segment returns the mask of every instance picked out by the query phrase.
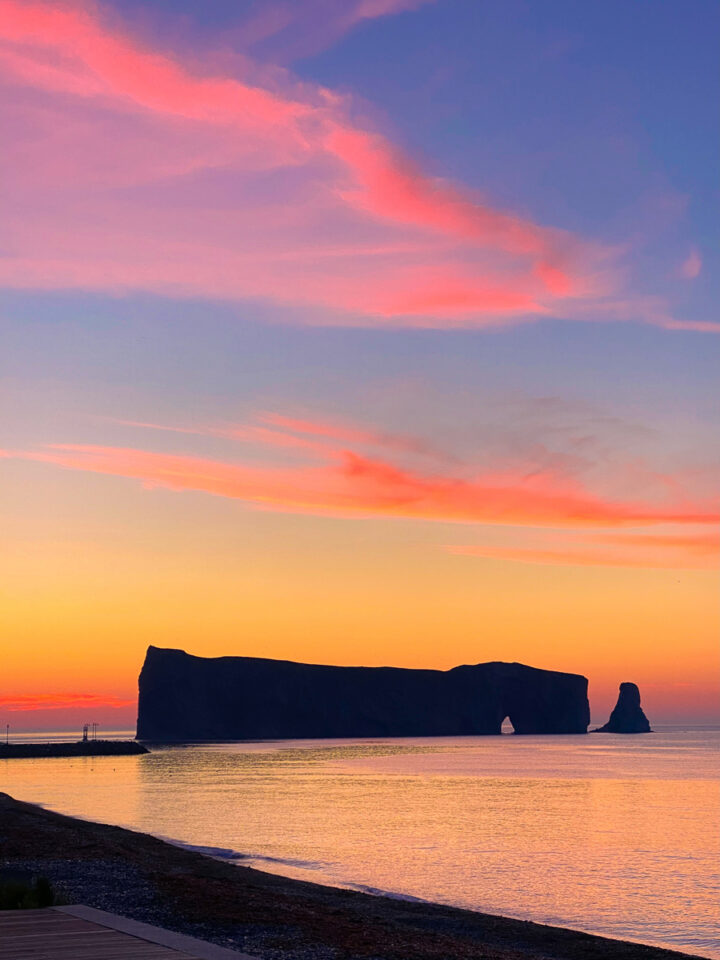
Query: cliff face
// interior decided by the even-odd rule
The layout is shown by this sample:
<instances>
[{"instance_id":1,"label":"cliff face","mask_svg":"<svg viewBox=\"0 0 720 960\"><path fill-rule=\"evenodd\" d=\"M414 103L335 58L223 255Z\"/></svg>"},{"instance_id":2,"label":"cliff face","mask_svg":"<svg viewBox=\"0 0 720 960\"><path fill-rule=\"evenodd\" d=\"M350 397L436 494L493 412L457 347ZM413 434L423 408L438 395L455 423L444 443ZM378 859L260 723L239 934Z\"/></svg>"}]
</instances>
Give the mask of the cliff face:
<instances>
[{"instance_id":1,"label":"cliff face","mask_svg":"<svg viewBox=\"0 0 720 960\"><path fill-rule=\"evenodd\" d=\"M641 707L641 701L639 689L635 683L625 682L620 684L618 700L606 724L592 731L593 732L626 733L627 734L652 732L647 718Z\"/></svg>"},{"instance_id":2,"label":"cliff face","mask_svg":"<svg viewBox=\"0 0 720 960\"><path fill-rule=\"evenodd\" d=\"M326 666L245 657L199 658L178 650L150 647L139 677L138 738L146 740L202 740L499 734L504 717L509 717L517 734L586 733L589 720L586 677L542 670L515 663L497 662L457 667L448 671Z\"/></svg>"}]
</instances>

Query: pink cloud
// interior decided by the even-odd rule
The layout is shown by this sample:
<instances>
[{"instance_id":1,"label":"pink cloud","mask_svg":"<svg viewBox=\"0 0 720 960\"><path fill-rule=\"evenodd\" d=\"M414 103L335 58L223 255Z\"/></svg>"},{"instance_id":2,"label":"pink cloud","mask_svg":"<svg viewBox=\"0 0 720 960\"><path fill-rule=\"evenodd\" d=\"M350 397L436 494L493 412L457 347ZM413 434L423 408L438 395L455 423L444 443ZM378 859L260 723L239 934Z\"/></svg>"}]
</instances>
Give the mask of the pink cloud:
<instances>
[{"instance_id":1,"label":"pink cloud","mask_svg":"<svg viewBox=\"0 0 720 960\"><path fill-rule=\"evenodd\" d=\"M88 98L121 97L129 104L160 114L219 124L238 122L247 127L255 124L264 131L270 124L289 124L306 110L302 105L229 78L194 76L168 57L143 49L121 36L113 35L90 10L79 5L57 5L19 0L4 0L0 38L13 46L3 52L5 63L16 76L30 85L53 92L72 93Z\"/></svg>"},{"instance_id":2,"label":"pink cloud","mask_svg":"<svg viewBox=\"0 0 720 960\"><path fill-rule=\"evenodd\" d=\"M490 560L499 560L544 565L597 566L669 569L715 569L720 567L720 533L715 531L684 535L663 535L639 533L584 534L581 542L569 542L566 535L564 544L558 544L557 535L545 546L526 546L486 544L456 545L447 546L446 550L452 554Z\"/></svg>"},{"instance_id":3,"label":"pink cloud","mask_svg":"<svg viewBox=\"0 0 720 960\"><path fill-rule=\"evenodd\" d=\"M217 437L260 446L300 450L322 457L328 457L336 448L336 442L349 446L379 448L401 453L435 458L447 462L456 462L455 458L450 456L422 437L379 430L371 430L356 424L338 420L320 420L265 411L257 414L258 423L190 427L112 418L100 418L125 426L187 435Z\"/></svg>"},{"instance_id":4,"label":"pink cloud","mask_svg":"<svg viewBox=\"0 0 720 960\"><path fill-rule=\"evenodd\" d=\"M311 55L331 45L356 26L366 21L417 9L435 0L295 0L291 3L268 0L257 0L251 6L245 21L232 31L233 44L265 59L284 62Z\"/></svg>"},{"instance_id":5,"label":"pink cloud","mask_svg":"<svg viewBox=\"0 0 720 960\"><path fill-rule=\"evenodd\" d=\"M186 66L106 25L92 7L6 0L0 28L0 81L13 88L4 119L13 144L4 157L4 175L13 199L6 212L8 239L0 266L0 283L9 287L51 289L147 290L165 295L266 299L316 309L308 322L456 326L480 326L534 319L553 312L571 316L577 304L594 302L598 292L598 266L609 254L597 245L495 207L472 192L423 174L384 137L351 121L351 104L329 91L298 84L283 73L271 88L260 85L250 62L241 77ZM414 4L354 3L355 17L376 16ZM603 267L603 289L610 282Z\"/></svg>"},{"instance_id":6,"label":"pink cloud","mask_svg":"<svg viewBox=\"0 0 720 960\"><path fill-rule=\"evenodd\" d=\"M315 451L324 451L324 445L282 430L278 430L254 424L204 427L188 427L112 418L106 418L123 426L189 435L216 437L273 447L291 448ZM272 416L268 414L266 420L272 423Z\"/></svg>"},{"instance_id":7,"label":"pink cloud","mask_svg":"<svg viewBox=\"0 0 720 960\"><path fill-rule=\"evenodd\" d=\"M676 550L686 551L704 557L714 557L716 561L720 560L720 530L709 532L703 532L687 535L665 535L641 533L626 533L614 532L610 534L595 534L593 538L594 542L622 546Z\"/></svg>"},{"instance_id":8,"label":"pink cloud","mask_svg":"<svg viewBox=\"0 0 720 960\"><path fill-rule=\"evenodd\" d=\"M260 413L260 419L267 423L283 428L295 433L305 434L356 443L363 443L376 444L382 442L375 433L350 425L331 422L303 419L271 412Z\"/></svg>"},{"instance_id":9,"label":"pink cloud","mask_svg":"<svg viewBox=\"0 0 720 960\"><path fill-rule=\"evenodd\" d=\"M503 251L537 256L551 253L553 242L551 232L522 219L477 203L454 188L428 179L417 171L378 136L346 126L333 125L325 141L330 152L342 159L355 176L355 189L346 191L343 196L351 204L384 218L488 245Z\"/></svg>"},{"instance_id":10,"label":"pink cloud","mask_svg":"<svg viewBox=\"0 0 720 960\"><path fill-rule=\"evenodd\" d=\"M668 330L673 330L690 331L704 333L711 333L715 334L720 333L720 322L712 321L693 321L677 320L670 318L661 321L657 321L656 325Z\"/></svg>"},{"instance_id":11,"label":"pink cloud","mask_svg":"<svg viewBox=\"0 0 720 960\"><path fill-rule=\"evenodd\" d=\"M306 419L269 412L258 415L262 421L291 432L318 437L326 441L337 440L345 444L387 448L408 453L437 456L438 452L434 446L422 438L405 434L398 434L389 432L369 430L358 425L324 420Z\"/></svg>"},{"instance_id":12,"label":"pink cloud","mask_svg":"<svg viewBox=\"0 0 720 960\"><path fill-rule=\"evenodd\" d=\"M702 269L703 264L701 255L697 249L693 248L686 259L683 263L680 270L681 276L687 279L694 279L698 277Z\"/></svg>"},{"instance_id":13,"label":"pink cloud","mask_svg":"<svg viewBox=\"0 0 720 960\"><path fill-rule=\"evenodd\" d=\"M654 296L637 296L618 299L610 297L594 301L575 302L572 307L574 318L580 319L623 322L628 321L638 321L667 330L677 330L707 333L720 333L720 322L699 320L686 320L672 316L668 311L668 306L661 298ZM562 315L562 306L557 309Z\"/></svg>"},{"instance_id":14,"label":"pink cloud","mask_svg":"<svg viewBox=\"0 0 720 960\"><path fill-rule=\"evenodd\" d=\"M234 424L226 426L210 426L190 427L111 418L103 418L124 426L189 435L219 437L241 442L253 443L263 446L307 450L317 453L326 454L328 442L335 440L354 444L396 447L416 452L427 448L419 439L371 432L350 424L305 419L268 412L258 414L259 424Z\"/></svg>"},{"instance_id":15,"label":"pink cloud","mask_svg":"<svg viewBox=\"0 0 720 960\"><path fill-rule=\"evenodd\" d=\"M660 501L608 498L593 492L574 477L556 468L539 469L531 464L512 470L459 471L448 468L431 473L419 472L401 464L340 447L318 445L314 452L316 463L293 465L259 465L117 447L71 444L50 444L38 450L4 452L4 456L45 463L68 469L133 478L150 488L202 492L243 501L258 508L341 516L379 516L464 523L562 527L620 527L668 524L716 524L719 515L717 505L678 496Z\"/></svg>"}]
</instances>

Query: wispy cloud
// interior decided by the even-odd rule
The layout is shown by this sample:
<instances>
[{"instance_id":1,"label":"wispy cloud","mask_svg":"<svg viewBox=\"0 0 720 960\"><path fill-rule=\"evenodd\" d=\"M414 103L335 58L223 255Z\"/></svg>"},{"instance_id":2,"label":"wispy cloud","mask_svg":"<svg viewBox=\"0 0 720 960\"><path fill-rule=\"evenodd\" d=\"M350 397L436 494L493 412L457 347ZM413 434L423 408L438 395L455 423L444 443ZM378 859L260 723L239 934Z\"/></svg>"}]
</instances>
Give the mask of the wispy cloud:
<instances>
[{"instance_id":1,"label":"wispy cloud","mask_svg":"<svg viewBox=\"0 0 720 960\"><path fill-rule=\"evenodd\" d=\"M353 120L353 105L345 96L297 82L281 71L271 81L248 60L237 75L194 60L191 67L126 35L92 7L21 0L3 0L0 24L0 79L13 94L5 98L4 126L13 145L5 152L5 179L13 198L4 215L9 234L0 268L0 283L12 287L147 290L164 295L267 299L316 309L304 322L432 326L483 326L528 321L552 314L567 317L655 320L640 303L626 297L620 312L609 298L618 282L612 267L613 250L498 207L470 190L424 173L382 134ZM348 23L419 5L366 0L339 7Z\"/></svg>"},{"instance_id":2,"label":"wispy cloud","mask_svg":"<svg viewBox=\"0 0 720 960\"><path fill-rule=\"evenodd\" d=\"M409 453L438 456L439 452L434 445L420 437L384 431L373 431L357 425L333 420L317 420L284 415L272 412L259 413L259 419L263 422L291 433L339 441L345 444L387 448Z\"/></svg>"},{"instance_id":3,"label":"wispy cloud","mask_svg":"<svg viewBox=\"0 0 720 960\"><path fill-rule=\"evenodd\" d=\"M306 425L301 428L321 438L306 448L312 451L311 462L284 464L244 462L120 447L79 444L49 444L37 450L5 451L2 456L45 463L63 468L136 479L149 488L202 492L245 502L258 508L349 517L358 516L397 517L432 521L548 527L626 527L668 524L716 524L719 514L717 504L697 501L678 492L659 500L609 497L592 491L575 476L563 470L561 465L541 465L534 462L474 471L444 463L430 472L410 467L395 459L352 448L327 432L327 427ZM389 446L381 434L368 435L371 443ZM256 432L252 439L270 445L276 441ZM668 476L665 485L671 491L679 486Z\"/></svg>"},{"instance_id":4,"label":"wispy cloud","mask_svg":"<svg viewBox=\"0 0 720 960\"><path fill-rule=\"evenodd\" d=\"M595 534L593 538L594 542L618 546L665 549L686 551L702 557L714 557L716 562L720 561L720 530L689 534L658 535L660 534L614 532L610 534Z\"/></svg>"},{"instance_id":5,"label":"wispy cloud","mask_svg":"<svg viewBox=\"0 0 720 960\"><path fill-rule=\"evenodd\" d=\"M125 426L179 434L216 437L273 447L302 449L325 454L329 442L338 441L345 444L387 448L417 454L438 455L439 451L430 442L412 435L370 430L358 425L336 420L317 420L262 410L254 417L257 422L228 424L223 426L204 426L190 427L114 418L101 418Z\"/></svg>"},{"instance_id":6,"label":"wispy cloud","mask_svg":"<svg viewBox=\"0 0 720 960\"><path fill-rule=\"evenodd\" d=\"M49 693L45 694L31 694L0 697L0 708L10 712L20 712L42 710L50 710L86 707L91 708L122 708L135 705L136 699L125 699L115 696L80 693Z\"/></svg>"},{"instance_id":7,"label":"wispy cloud","mask_svg":"<svg viewBox=\"0 0 720 960\"><path fill-rule=\"evenodd\" d=\"M711 469L674 472L655 468L642 457L642 441L653 440L653 432L610 416L592 406L571 405L552 395L533 399L514 397L499 406L504 429L499 437L489 408L482 420L469 426L469 436L443 432L443 448L418 435L302 410L261 410L244 422L165 424L150 420L102 419L108 425L148 436L164 431L163 450L124 445L55 443L29 449L0 451L0 456L46 464L58 468L137 480L148 489L203 493L234 500L256 509L347 518L374 517L461 524L480 528L481 542L452 544L447 551L471 557L530 563L700 569L716 566L720 555L720 508ZM208 447L225 450L224 456L207 456Z\"/></svg>"},{"instance_id":8,"label":"wispy cloud","mask_svg":"<svg viewBox=\"0 0 720 960\"><path fill-rule=\"evenodd\" d=\"M701 255L697 248L693 248L681 266L680 274L687 279L696 279L700 274L702 269L703 263Z\"/></svg>"},{"instance_id":9,"label":"wispy cloud","mask_svg":"<svg viewBox=\"0 0 720 960\"><path fill-rule=\"evenodd\" d=\"M709 333L713 334L720 333L720 322L714 321L690 321L676 320L669 318L662 321L658 321L655 325L660 326L665 329L669 330L690 331L702 333Z\"/></svg>"},{"instance_id":10,"label":"wispy cloud","mask_svg":"<svg viewBox=\"0 0 720 960\"><path fill-rule=\"evenodd\" d=\"M231 31L234 45L263 59L284 63L311 55L330 46L358 25L368 21L414 10L436 0L291 0L254 0L242 22Z\"/></svg>"},{"instance_id":11,"label":"wispy cloud","mask_svg":"<svg viewBox=\"0 0 720 960\"><path fill-rule=\"evenodd\" d=\"M545 565L557 565L675 569L715 569L720 567L720 529L685 535L667 535L615 532L605 535L584 533L581 541L577 536L572 541L565 535L563 543L556 533L545 545L526 546L514 545L480 544L448 545L445 549L452 554L488 560L498 560Z\"/></svg>"}]
</instances>

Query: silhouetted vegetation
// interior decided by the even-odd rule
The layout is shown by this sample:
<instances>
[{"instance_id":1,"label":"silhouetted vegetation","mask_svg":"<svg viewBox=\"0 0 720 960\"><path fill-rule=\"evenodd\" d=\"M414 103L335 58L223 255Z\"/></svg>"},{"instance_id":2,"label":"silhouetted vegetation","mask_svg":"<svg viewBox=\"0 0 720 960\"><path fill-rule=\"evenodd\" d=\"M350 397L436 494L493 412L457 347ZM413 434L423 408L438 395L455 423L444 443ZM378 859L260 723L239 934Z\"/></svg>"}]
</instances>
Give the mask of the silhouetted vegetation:
<instances>
[{"instance_id":1,"label":"silhouetted vegetation","mask_svg":"<svg viewBox=\"0 0 720 960\"><path fill-rule=\"evenodd\" d=\"M53 906L57 902L55 893L51 884L47 878L39 877L31 884L12 880L4 882L0 880L0 910L35 909Z\"/></svg>"}]
</instances>

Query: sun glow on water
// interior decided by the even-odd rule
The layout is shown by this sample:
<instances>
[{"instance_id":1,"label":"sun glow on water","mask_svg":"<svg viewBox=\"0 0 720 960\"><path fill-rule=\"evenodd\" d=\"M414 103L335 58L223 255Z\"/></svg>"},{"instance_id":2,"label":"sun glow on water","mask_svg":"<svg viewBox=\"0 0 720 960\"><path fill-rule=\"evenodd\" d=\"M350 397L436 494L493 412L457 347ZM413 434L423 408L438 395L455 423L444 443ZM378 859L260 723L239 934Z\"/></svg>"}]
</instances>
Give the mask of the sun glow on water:
<instances>
[{"instance_id":1,"label":"sun glow on water","mask_svg":"<svg viewBox=\"0 0 720 960\"><path fill-rule=\"evenodd\" d=\"M669 728L647 737L511 737L214 744L159 748L143 757L0 762L2 788L18 798L41 802L61 811L149 832L260 868L318 882L435 901L683 949L720 959L720 930L713 890L717 877L719 790L717 779L720 730Z\"/></svg>"}]
</instances>

